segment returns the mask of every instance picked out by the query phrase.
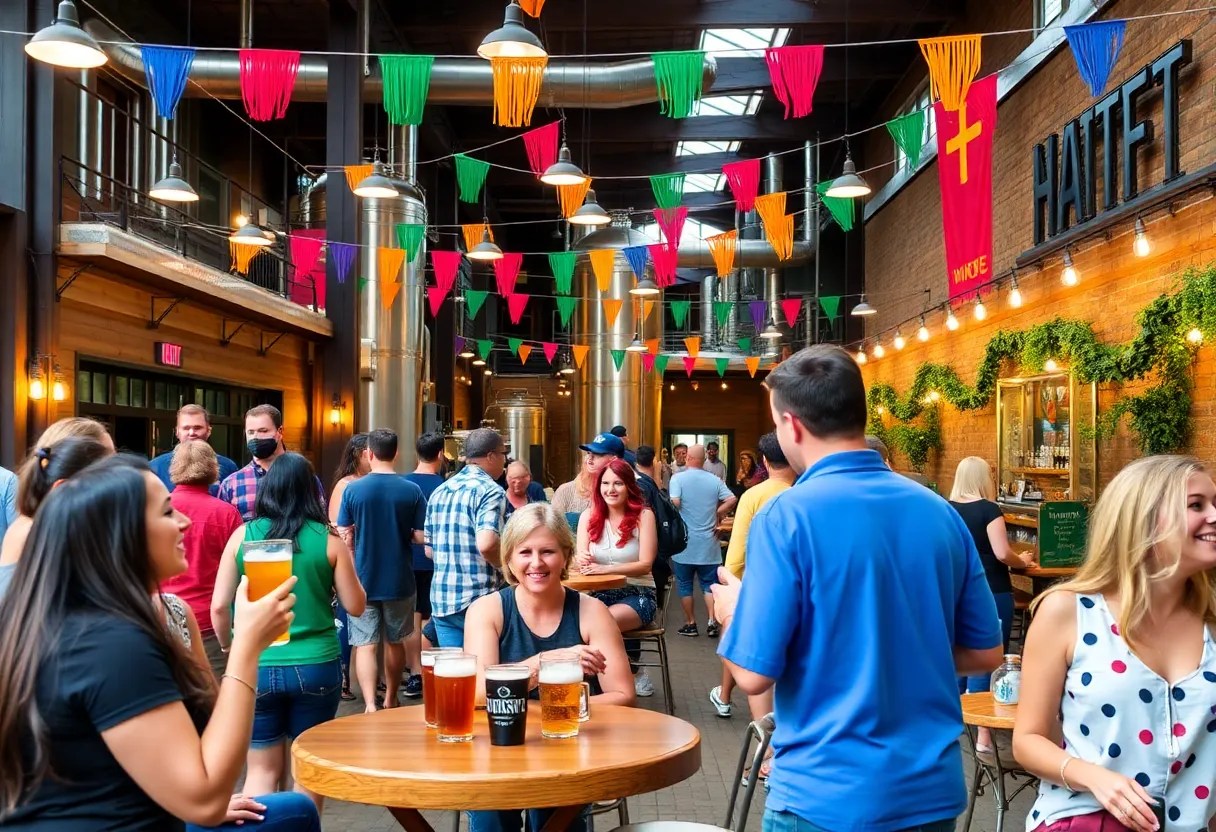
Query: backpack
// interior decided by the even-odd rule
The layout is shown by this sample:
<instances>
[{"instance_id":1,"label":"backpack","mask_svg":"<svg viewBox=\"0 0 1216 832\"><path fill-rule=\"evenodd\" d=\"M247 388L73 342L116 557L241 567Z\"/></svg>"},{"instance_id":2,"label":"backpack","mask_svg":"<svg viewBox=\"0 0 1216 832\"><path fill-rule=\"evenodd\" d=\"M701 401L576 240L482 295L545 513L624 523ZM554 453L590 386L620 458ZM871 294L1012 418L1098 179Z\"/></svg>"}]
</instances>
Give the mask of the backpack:
<instances>
[{"instance_id":1,"label":"backpack","mask_svg":"<svg viewBox=\"0 0 1216 832\"><path fill-rule=\"evenodd\" d=\"M688 540L687 528L679 512L667 496L652 481L647 489L650 506L655 513L658 555L668 560L686 549ZM639 479L650 479L644 476Z\"/></svg>"}]
</instances>

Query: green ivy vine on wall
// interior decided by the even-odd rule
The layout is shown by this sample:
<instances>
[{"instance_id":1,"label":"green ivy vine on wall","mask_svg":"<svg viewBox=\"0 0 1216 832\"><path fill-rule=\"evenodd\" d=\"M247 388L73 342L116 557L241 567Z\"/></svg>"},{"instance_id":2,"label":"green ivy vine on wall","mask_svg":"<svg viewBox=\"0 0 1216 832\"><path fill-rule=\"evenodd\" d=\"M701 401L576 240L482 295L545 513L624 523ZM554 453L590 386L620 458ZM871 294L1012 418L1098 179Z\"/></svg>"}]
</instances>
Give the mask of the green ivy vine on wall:
<instances>
[{"instance_id":1,"label":"green ivy vine on wall","mask_svg":"<svg viewBox=\"0 0 1216 832\"><path fill-rule=\"evenodd\" d=\"M1198 345L1190 336L1196 330L1205 337L1216 335L1216 262L1201 269L1193 267L1183 274L1176 291L1158 296L1137 314L1138 333L1127 345L1099 343L1089 322L1057 318L1020 331L999 330L987 344L972 387L963 382L951 365L924 362L917 368L911 388L901 397L889 383L874 383L869 391L870 432L881 436L888 446L906 455L915 471L923 471L930 450L942 450L937 401L943 400L960 410L980 410L991 403L1003 362L1015 360L1025 374L1042 373L1048 360L1065 362L1081 383L1112 384L1154 378L1154 383L1138 395L1121 398L1092 426L1099 437L1111 437L1123 416L1130 416L1130 427L1143 454L1178 452L1187 446L1191 432L1192 385L1189 371ZM898 424L886 428L882 416L888 412Z\"/></svg>"}]
</instances>

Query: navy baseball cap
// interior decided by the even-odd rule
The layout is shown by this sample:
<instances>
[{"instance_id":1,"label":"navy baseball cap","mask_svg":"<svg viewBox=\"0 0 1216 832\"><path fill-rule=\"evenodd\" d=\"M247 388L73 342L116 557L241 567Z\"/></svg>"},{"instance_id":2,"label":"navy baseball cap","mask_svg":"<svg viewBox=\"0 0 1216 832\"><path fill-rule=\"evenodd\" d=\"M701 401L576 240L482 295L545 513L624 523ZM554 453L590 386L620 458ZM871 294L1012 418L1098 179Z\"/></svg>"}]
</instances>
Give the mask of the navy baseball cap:
<instances>
[{"instance_id":1,"label":"navy baseball cap","mask_svg":"<svg viewBox=\"0 0 1216 832\"><path fill-rule=\"evenodd\" d=\"M628 434L627 429L621 425L616 425L608 432L619 438L624 439Z\"/></svg>"},{"instance_id":2,"label":"navy baseball cap","mask_svg":"<svg viewBox=\"0 0 1216 832\"><path fill-rule=\"evenodd\" d=\"M620 457L624 456L624 445L620 438L609 433L597 435L591 442L581 445L580 449L590 453L602 455L610 455Z\"/></svg>"}]
</instances>

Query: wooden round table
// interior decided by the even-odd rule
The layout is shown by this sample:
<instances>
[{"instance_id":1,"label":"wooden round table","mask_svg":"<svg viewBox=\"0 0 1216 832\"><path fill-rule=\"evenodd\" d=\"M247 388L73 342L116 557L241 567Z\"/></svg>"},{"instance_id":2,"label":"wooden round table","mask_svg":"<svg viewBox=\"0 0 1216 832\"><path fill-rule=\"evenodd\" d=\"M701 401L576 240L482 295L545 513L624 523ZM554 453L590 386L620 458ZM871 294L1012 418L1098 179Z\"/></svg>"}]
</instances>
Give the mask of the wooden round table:
<instances>
[{"instance_id":1,"label":"wooden round table","mask_svg":"<svg viewBox=\"0 0 1216 832\"><path fill-rule=\"evenodd\" d=\"M1015 568L1011 569L1012 572L1032 578L1053 579L1069 578L1074 576L1078 570L1078 567L1047 567L1033 566L1035 567Z\"/></svg>"},{"instance_id":2,"label":"wooden round table","mask_svg":"<svg viewBox=\"0 0 1216 832\"><path fill-rule=\"evenodd\" d=\"M1003 705L996 703L991 692L963 694L960 698L962 706L963 720L966 725L1001 730L1013 730L1017 709L1017 705Z\"/></svg>"},{"instance_id":3,"label":"wooden round table","mask_svg":"<svg viewBox=\"0 0 1216 832\"><path fill-rule=\"evenodd\" d=\"M586 804L656 791L689 778L701 767L700 736L696 728L683 720L644 709L592 704L591 720L580 724L578 738L551 741L540 736L540 705L530 701L525 744L511 748L490 745L485 711L475 713L473 742L439 743L435 731L425 728L422 708L396 708L329 721L302 733L292 745L293 777L301 785L325 797L385 807L409 832L434 832L418 809L496 810L559 807L543 832L566 829Z\"/></svg>"},{"instance_id":4,"label":"wooden round table","mask_svg":"<svg viewBox=\"0 0 1216 832\"><path fill-rule=\"evenodd\" d=\"M621 588L627 586L627 578L621 575L611 574L586 575L576 572L572 572L563 582L564 586L580 592L590 592Z\"/></svg>"}]
</instances>

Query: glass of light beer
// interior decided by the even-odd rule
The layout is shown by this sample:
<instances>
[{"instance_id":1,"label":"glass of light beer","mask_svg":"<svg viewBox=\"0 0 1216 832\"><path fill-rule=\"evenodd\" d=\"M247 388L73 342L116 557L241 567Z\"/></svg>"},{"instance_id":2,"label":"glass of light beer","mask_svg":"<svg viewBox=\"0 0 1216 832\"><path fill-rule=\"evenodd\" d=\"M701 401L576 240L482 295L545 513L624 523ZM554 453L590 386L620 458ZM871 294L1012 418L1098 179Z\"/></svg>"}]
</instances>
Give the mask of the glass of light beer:
<instances>
[{"instance_id":1,"label":"glass of light beer","mask_svg":"<svg viewBox=\"0 0 1216 832\"><path fill-rule=\"evenodd\" d=\"M242 544L244 569L248 582L248 597L250 601L256 601L268 595L292 576L292 558L294 547L293 541L284 539L272 539L257 541L247 541ZM272 643L271 647L286 644L290 641L289 628Z\"/></svg>"},{"instance_id":2,"label":"glass of light beer","mask_svg":"<svg viewBox=\"0 0 1216 832\"><path fill-rule=\"evenodd\" d=\"M541 705L541 733L543 737L557 739L572 738L578 735L580 716L580 702L584 677L579 653L572 651L551 651L540 655L539 681Z\"/></svg>"},{"instance_id":3,"label":"glass of light beer","mask_svg":"<svg viewBox=\"0 0 1216 832\"><path fill-rule=\"evenodd\" d=\"M435 712L439 741L444 742L466 742L472 740L477 674L477 661L474 655L461 652L445 652L435 656L434 671Z\"/></svg>"},{"instance_id":4,"label":"glass of light beer","mask_svg":"<svg viewBox=\"0 0 1216 832\"><path fill-rule=\"evenodd\" d=\"M434 669L436 657L445 653L458 653L462 652L461 648L445 648L439 647L421 651L421 668L424 714L424 723L429 728L437 728L438 724L436 716L436 697L434 685Z\"/></svg>"}]
</instances>

